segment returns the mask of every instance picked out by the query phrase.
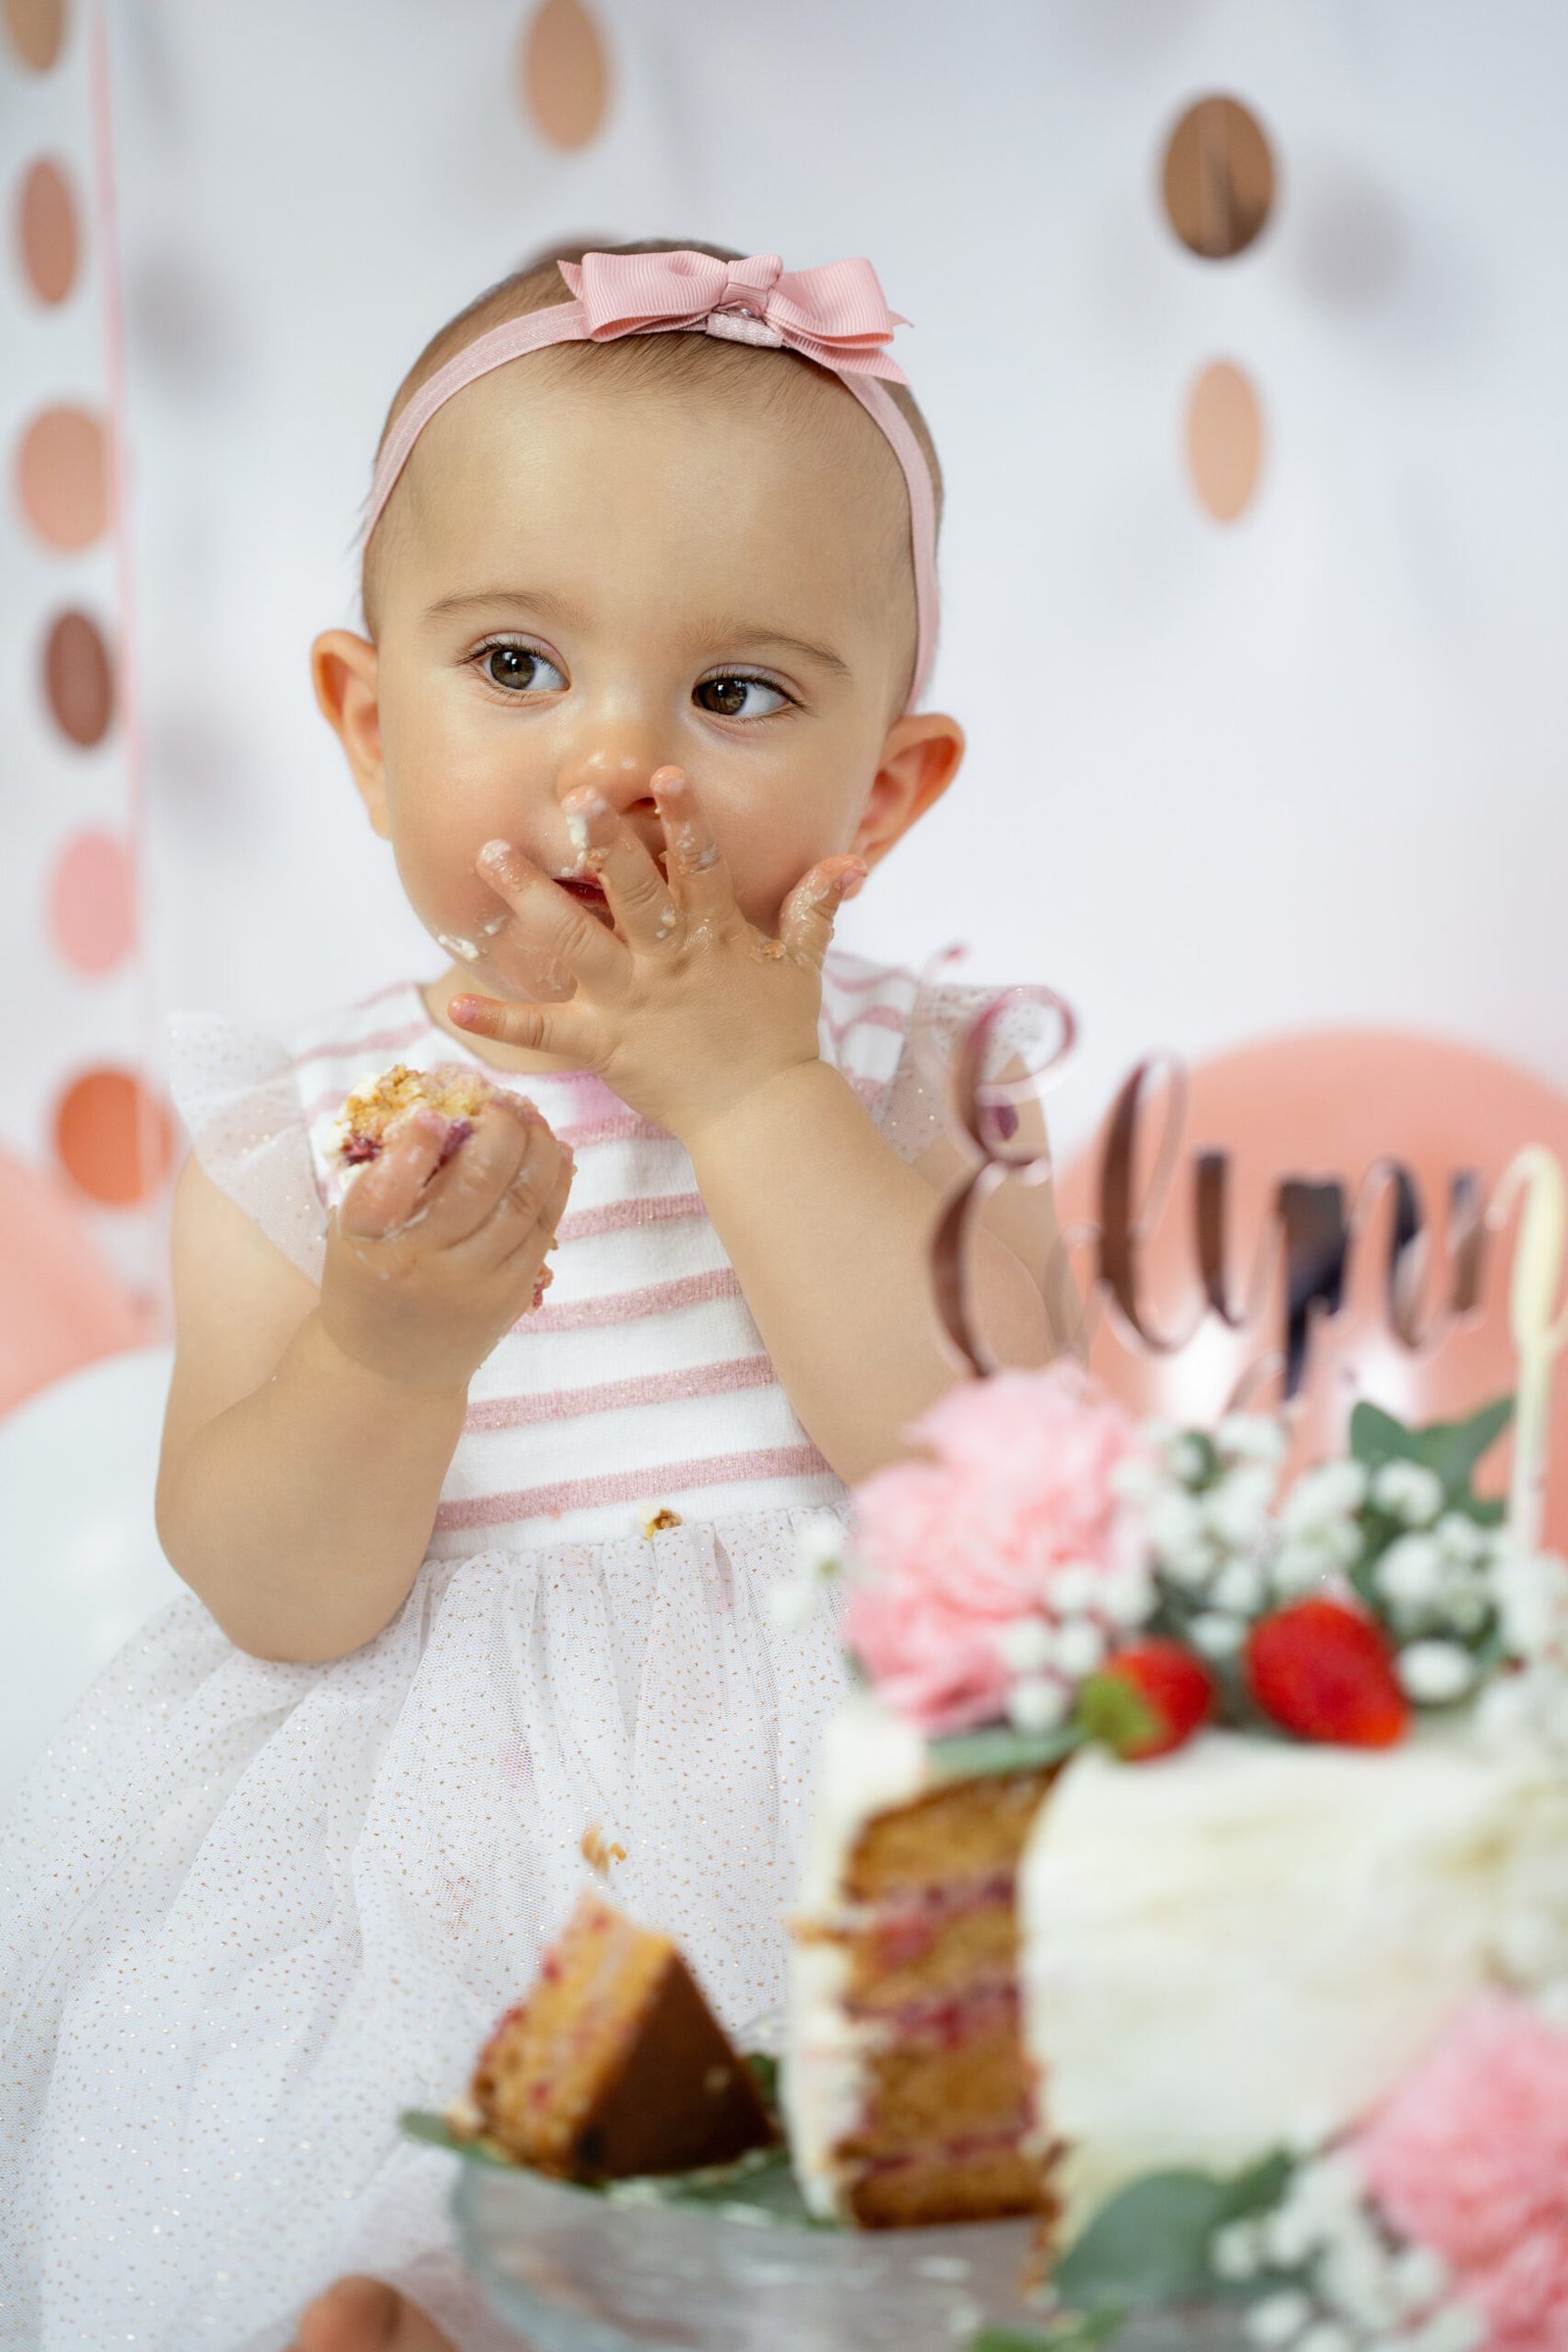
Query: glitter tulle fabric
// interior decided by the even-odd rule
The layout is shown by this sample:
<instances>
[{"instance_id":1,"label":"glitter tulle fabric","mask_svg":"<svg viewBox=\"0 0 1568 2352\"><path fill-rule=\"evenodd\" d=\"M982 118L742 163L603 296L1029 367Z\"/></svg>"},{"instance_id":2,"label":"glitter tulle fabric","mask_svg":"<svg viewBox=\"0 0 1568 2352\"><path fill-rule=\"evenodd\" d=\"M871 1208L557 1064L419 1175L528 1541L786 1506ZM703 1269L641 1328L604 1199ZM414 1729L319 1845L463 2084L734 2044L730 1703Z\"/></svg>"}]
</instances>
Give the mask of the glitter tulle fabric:
<instances>
[{"instance_id":1,"label":"glitter tulle fabric","mask_svg":"<svg viewBox=\"0 0 1568 2352\"><path fill-rule=\"evenodd\" d=\"M33 1770L0 1842L0 2343L29 2352L284 2352L300 2306L338 2274L367 2270L404 2284L468 2352L515 2342L486 2317L449 2251L450 2159L399 2138L401 2109L444 2106L464 2086L483 2033L528 1984L540 1949L585 1882L584 1831L625 1847L609 1891L637 1918L674 1931L731 2027L775 2003L816 1739L844 1681L830 1610L801 1633L782 1629L770 1597L794 1570L799 1526L845 1501L776 1383L679 1147L579 1072L526 1083L554 1127L573 1137L579 1171L545 1309L508 1334L478 1374L425 1562L395 1619L362 1650L322 1666L270 1663L235 1651L193 1594L155 1616L94 1684ZM303 1272L319 1273L335 1108L370 1069L465 1058L406 983L282 1046L205 1018L175 1023L172 1087L203 1163ZM971 1002L834 953L824 985L823 1044L902 1152L915 1156L939 1130L941 1051ZM638 1522L658 1503L677 1522L648 1536Z\"/></svg>"}]
</instances>

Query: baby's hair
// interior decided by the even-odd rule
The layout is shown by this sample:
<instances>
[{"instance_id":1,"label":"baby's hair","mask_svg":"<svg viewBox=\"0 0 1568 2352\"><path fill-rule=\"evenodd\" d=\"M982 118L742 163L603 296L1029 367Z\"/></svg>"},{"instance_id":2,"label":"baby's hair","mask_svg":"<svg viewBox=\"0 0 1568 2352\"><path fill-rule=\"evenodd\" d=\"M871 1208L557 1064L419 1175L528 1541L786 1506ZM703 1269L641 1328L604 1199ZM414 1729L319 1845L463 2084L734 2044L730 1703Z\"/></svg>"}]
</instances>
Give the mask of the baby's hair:
<instances>
[{"instance_id":1,"label":"baby's hair","mask_svg":"<svg viewBox=\"0 0 1568 2352\"><path fill-rule=\"evenodd\" d=\"M825 431L866 432L863 448L874 442L885 452L889 478L890 555L903 588L912 661L916 617L906 494L893 455L833 372L798 353L740 344L704 334L676 331L555 345L529 362L531 366L552 365L568 379L575 369L611 385L701 383L765 402L767 412L819 442ZM695 240L649 240L613 245L592 239L552 245L471 301L431 337L396 390L377 444L377 456L403 408L439 368L491 327L572 299L557 264L580 262L587 251L628 255L696 251L724 262L745 258L734 250ZM362 555L361 585L366 629L372 639L378 636L382 582L402 525L396 491ZM907 386L890 381L889 389L914 433L931 474L938 525L942 515L944 480L927 422ZM816 384L830 388L831 406L817 395Z\"/></svg>"}]
</instances>

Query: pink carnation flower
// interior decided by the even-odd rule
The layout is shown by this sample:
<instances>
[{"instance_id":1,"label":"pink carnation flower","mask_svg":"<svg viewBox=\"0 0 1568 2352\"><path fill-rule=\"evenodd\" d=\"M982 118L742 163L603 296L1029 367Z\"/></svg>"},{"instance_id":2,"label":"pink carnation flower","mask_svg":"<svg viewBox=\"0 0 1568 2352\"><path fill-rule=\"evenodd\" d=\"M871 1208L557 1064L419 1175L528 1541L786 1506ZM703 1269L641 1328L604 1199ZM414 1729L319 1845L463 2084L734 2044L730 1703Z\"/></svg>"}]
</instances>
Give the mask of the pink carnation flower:
<instances>
[{"instance_id":1,"label":"pink carnation flower","mask_svg":"<svg viewBox=\"0 0 1568 2352\"><path fill-rule=\"evenodd\" d=\"M886 1700L931 1735L1002 1718L1011 1678L998 1638L1021 1617L1053 1615L1053 1580L1068 1564L1105 1575L1143 1561L1143 1541L1115 1495L1111 1474L1143 1448L1126 1410L1086 1384L1075 1365L1004 1374L951 1391L913 1429L936 1458L891 1465L866 1479L856 1493L855 1548L863 1573L850 1592L846 1635Z\"/></svg>"},{"instance_id":2,"label":"pink carnation flower","mask_svg":"<svg viewBox=\"0 0 1568 2352\"><path fill-rule=\"evenodd\" d=\"M1491 2325L1487 2352L1568 2352L1568 2036L1523 2000L1493 1992L1467 2003L1426 2060L1388 2100L1358 2140L1356 2151L1369 2190L1397 2231L1438 2251L1452 2272L1450 2292L1484 2311Z\"/></svg>"}]
</instances>

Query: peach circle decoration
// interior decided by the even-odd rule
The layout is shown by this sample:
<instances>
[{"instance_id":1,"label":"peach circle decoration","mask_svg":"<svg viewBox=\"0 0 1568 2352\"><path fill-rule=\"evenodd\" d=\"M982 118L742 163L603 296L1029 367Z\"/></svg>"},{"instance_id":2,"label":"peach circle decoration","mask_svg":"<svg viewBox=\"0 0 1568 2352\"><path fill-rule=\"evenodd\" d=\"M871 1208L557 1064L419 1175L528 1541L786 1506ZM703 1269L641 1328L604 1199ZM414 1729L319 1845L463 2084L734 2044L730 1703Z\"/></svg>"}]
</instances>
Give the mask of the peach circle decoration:
<instances>
[{"instance_id":1,"label":"peach circle decoration","mask_svg":"<svg viewBox=\"0 0 1568 2352\"><path fill-rule=\"evenodd\" d=\"M45 303L58 304L68 296L75 281L79 260L79 235L75 203L65 171L51 159L42 158L30 167L22 183L19 205L18 234L25 274L35 294Z\"/></svg>"},{"instance_id":2,"label":"peach circle decoration","mask_svg":"<svg viewBox=\"0 0 1568 2352\"><path fill-rule=\"evenodd\" d=\"M98 745L108 730L113 713L114 689L111 658L100 631L88 615L74 610L60 614L51 626L44 650L43 676L46 701L57 725L69 740L86 750Z\"/></svg>"},{"instance_id":3,"label":"peach circle decoration","mask_svg":"<svg viewBox=\"0 0 1568 2352\"><path fill-rule=\"evenodd\" d=\"M14 49L24 64L36 71L48 71L58 62L65 36L65 0L5 0L4 13L7 31Z\"/></svg>"},{"instance_id":4,"label":"peach circle decoration","mask_svg":"<svg viewBox=\"0 0 1568 2352\"><path fill-rule=\"evenodd\" d=\"M584 0L543 0L535 9L523 39L521 63L521 91L526 112L545 140L559 148L571 151L589 143L601 129L608 104L609 73L604 42Z\"/></svg>"},{"instance_id":5,"label":"peach circle decoration","mask_svg":"<svg viewBox=\"0 0 1568 2352\"><path fill-rule=\"evenodd\" d=\"M1568 1095L1505 1060L1437 1036L1367 1029L1298 1033L1252 1042L1195 1067L1174 1182L1139 1250L1138 1296L1156 1327L1172 1333L1186 1329L1201 1298L1195 1242L1193 1155L1206 1148L1230 1153L1229 1252L1233 1298L1247 1296L1276 1186L1288 1176L1343 1184L1348 1205L1378 1160L1391 1154L1409 1170L1428 1223L1422 1309L1434 1315L1449 1295L1446 1246L1452 1175L1472 1169L1489 1200L1517 1151L1539 1142L1568 1166ZM1455 1322L1435 1345L1412 1352L1389 1333L1385 1308L1394 1196L1385 1190L1350 1256L1341 1312L1321 1323L1305 1384L1299 1457L1320 1457L1340 1446L1350 1402L1363 1395L1411 1425L1461 1418L1516 1386L1508 1293L1517 1224L1495 1234L1487 1251L1480 1307ZM1174 1354L1150 1354L1127 1345L1118 1318L1105 1312L1093 1337L1090 1361L1134 1411L1207 1421L1221 1411L1249 1364L1277 1337L1276 1331L1230 1332L1211 1314L1195 1340ZM1568 1545L1568 1358L1563 1358L1553 1389L1545 1533L1556 1548ZM1095 1218L1102 1136L1064 1173L1057 1188L1063 1228ZM1136 1188L1142 1198L1157 1148L1163 1088L1151 1120ZM1505 1438L1484 1466L1483 1488L1500 1493L1511 1454ZM1079 1281L1088 1281L1090 1259L1073 1250Z\"/></svg>"},{"instance_id":6,"label":"peach circle decoration","mask_svg":"<svg viewBox=\"0 0 1568 2352\"><path fill-rule=\"evenodd\" d=\"M174 1143L172 1123L165 1107L131 1072L103 1066L84 1073L68 1088L55 1108L55 1143L60 1163L79 1188L97 1201L110 1206L130 1206L152 1198L164 1183L172 1162Z\"/></svg>"},{"instance_id":7,"label":"peach circle decoration","mask_svg":"<svg viewBox=\"0 0 1568 2352\"><path fill-rule=\"evenodd\" d=\"M109 500L106 435L99 419L81 409L63 405L50 408L35 416L24 433L17 461L18 488L24 512L40 538L60 552L74 552L86 548L101 535L107 524Z\"/></svg>"},{"instance_id":8,"label":"peach circle decoration","mask_svg":"<svg viewBox=\"0 0 1568 2352\"><path fill-rule=\"evenodd\" d=\"M120 839L101 831L83 831L69 842L56 866L51 889L50 909L52 934L64 959L79 971L94 975L114 968L131 949L135 936L135 882L129 856Z\"/></svg>"},{"instance_id":9,"label":"peach circle decoration","mask_svg":"<svg viewBox=\"0 0 1568 2352\"><path fill-rule=\"evenodd\" d=\"M80 1207L61 1182L0 1151L0 1415L56 1379L101 1357L140 1346L144 1335L140 1313L94 1243Z\"/></svg>"},{"instance_id":10,"label":"peach circle decoration","mask_svg":"<svg viewBox=\"0 0 1568 2352\"><path fill-rule=\"evenodd\" d=\"M1202 508L1217 521L1232 522L1247 509L1255 493L1262 466L1262 422L1258 401L1245 373L1230 362L1215 362L1201 371L1190 396L1187 418L1187 455L1194 485Z\"/></svg>"},{"instance_id":11,"label":"peach circle decoration","mask_svg":"<svg viewBox=\"0 0 1568 2352\"><path fill-rule=\"evenodd\" d=\"M1192 105L1177 122L1166 146L1162 173L1162 197L1167 220L1183 245L1202 259L1229 260L1252 244L1269 219L1275 198L1276 172L1269 142L1255 117L1236 99L1212 95Z\"/></svg>"}]
</instances>

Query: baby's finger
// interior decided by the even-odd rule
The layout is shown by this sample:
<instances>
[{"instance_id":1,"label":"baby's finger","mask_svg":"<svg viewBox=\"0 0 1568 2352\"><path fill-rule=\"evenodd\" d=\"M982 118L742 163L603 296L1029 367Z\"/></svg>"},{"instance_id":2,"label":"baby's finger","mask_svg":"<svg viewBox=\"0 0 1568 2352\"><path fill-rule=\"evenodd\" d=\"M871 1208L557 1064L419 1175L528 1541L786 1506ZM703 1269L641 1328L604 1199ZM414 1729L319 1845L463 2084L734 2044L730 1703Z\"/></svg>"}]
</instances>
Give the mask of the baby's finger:
<instances>
[{"instance_id":1,"label":"baby's finger","mask_svg":"<svg viewBox=\"0 0 1568 2352\"><path fill-rule=\"evenodd\" d=\"M555 1247L557 1231L564 1211L575 1170L568 1160L564 1161L551 1184L534 1220L523 1232L509 1254L502 1262L505 1267L524 1253L538 1253L540 1235L544 1236L546 1252Z\"/></svg>"},{"instance_id":2,"label":"baby's finger","mask_svg":"<svg viewBox=\"0 0 1568 2352\"><path fill-rule=\"evenodd\" d=\"M485 884L506 902L512 916L496 939L489 962L497 967L503 955L512 959L522 984L530 971L541 967L595 995L613 988L625 959L625 950L602 922L521 852L502 839L486 842L475 858L475 867ZM553 987L547 1001L556 1002L561 992Z\"/></svg>"},{"instance_id":3,"label":"baby's finger","mask_svg":"<svg viewBox=\"0 0 1568 2352\"><path fill-rule=\"evenodd\" d=\"M656 771L649 782L664 833L670 894L689 921L738 919L733 881L695 788L682 769L667 765Z\"/></svg>"},{"instance_id":4,"label":"baby's finger","mask_svg":"<svg viewBox=\"0 0 1568 2352\"><path fill-rule=\"evenodd\" d=\"M466 1236L461 1249L477 1263L493 1265L514 1249L519 1231L531 1230L537 1221L541 1205L554 1181L562 1150L548 1129L538 1124L529 1131L517 1165L495 1199L486 1216Z\"/></svg>"},{"instance_id":5,"label":"baby's finger","mask_svg":"<svg viewBox=\"0 0 1568 2352\"><path fill-rule=\"evenodd\" d=\"M626 944L647 951L665 947L676 932L678 919L670 892L654 859L632 826L593 787L581 787L568 794L562 805L571 822L582 827L587 846L585 854L604 890L610 911Z\"/></svg>"},{"instance_id":6,"label":"baby's finger","mask_svg":"<svg viewBox=\"0 0 1568 2352\"><path fill-rule=\"evenodd\" d=\"M403 1230L420 1209L425 1189L437 1169L448 1139L450 1122L428 1107L419 1104L388 1127L382 1152L352 1178L339 1208L339 1229L347 1239L373 1241L386 1240Z\"/></svg>"},{"instance_id":7,"label":"baby's finger","mask_svg":"<svg viewBox=\"0 0 1568 2352\"><path fill-rule=\"evenodd\" d=\"M861 858L851 854L828 858L809 870L787 899L780 917L780 937L789 956L815 970L820 968L832 938L836 915L847 894L865 877L868 869Z\"/></svg>"}]
</instances>

